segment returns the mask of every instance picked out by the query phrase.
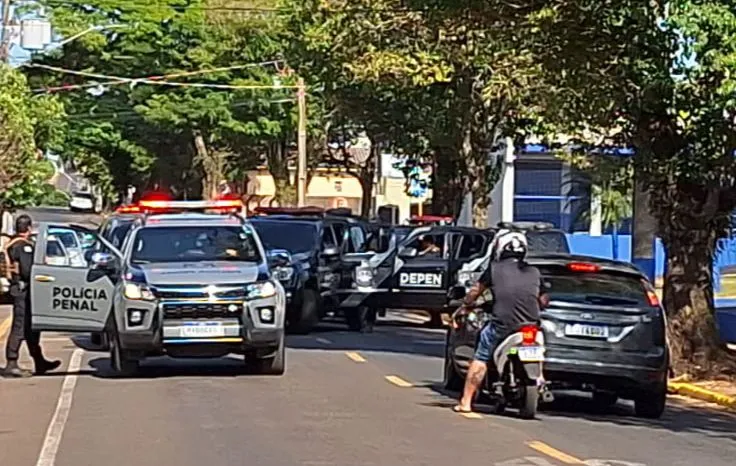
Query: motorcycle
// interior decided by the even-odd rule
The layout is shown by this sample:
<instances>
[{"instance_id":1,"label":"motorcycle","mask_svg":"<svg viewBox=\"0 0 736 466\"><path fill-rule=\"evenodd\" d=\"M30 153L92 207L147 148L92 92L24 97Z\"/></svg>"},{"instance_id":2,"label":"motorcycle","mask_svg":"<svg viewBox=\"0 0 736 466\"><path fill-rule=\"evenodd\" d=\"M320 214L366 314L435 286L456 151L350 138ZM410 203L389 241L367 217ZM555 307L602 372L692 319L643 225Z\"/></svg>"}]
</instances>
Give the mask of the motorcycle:
<instances>
[{"instance_id":1,"label":"motorcycle","mask_svg":"<svg viewBox=\"0 0 736 466\"><path fill-rule=\"evenodd\" d=\"M545 352L543 332L537 324L527 324L522 326L515 332L503 340L496 348L493 355L493 364L489 364L486 386L487 391L495 403L495 410L497 414L502 414L508 406L518 409L520 417L524 419L532 419L536 416L540 395L545 402L551 402L553 397L543 377L543 364Z\"/></svg>"}]
</instances>

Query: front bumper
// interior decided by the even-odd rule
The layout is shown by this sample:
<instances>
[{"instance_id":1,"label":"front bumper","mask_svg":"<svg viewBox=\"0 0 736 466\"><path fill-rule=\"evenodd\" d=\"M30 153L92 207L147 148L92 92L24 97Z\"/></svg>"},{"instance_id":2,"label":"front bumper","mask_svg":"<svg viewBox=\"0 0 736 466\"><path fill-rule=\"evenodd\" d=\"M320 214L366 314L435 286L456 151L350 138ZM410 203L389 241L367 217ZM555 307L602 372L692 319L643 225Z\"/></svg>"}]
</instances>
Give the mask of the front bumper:
<instances>
[{"instance_id":1,"label":"front bumper","mask_svg":"<svg viewBox=\"0 0 736 466\"><path fill-rule=\"evenodd\" d=\"M219 347L230 347L233 351L277 347L284 335L285 295L267 298L244 301L198 302L196 306L179 301L145 302L124 300L122 305L116 308L117 327L121 345L124 349L150 353L166 353L167 348L180 348L184 346L213 345ZM214 326L218 330L210 335L205 333L192 335L188 330L195 326L200 327ZM235 312L231 312L226 315L210 311L218 306L230 306L234 304L240 308ZM143 319L139 325L132 325L129 319L131 311L142 311ZM273 322L262 321L261 316L261 309L270 309L273 314ZM171 312L177 306L183 306L187 312Z\"/></svg>"}]
</instances>

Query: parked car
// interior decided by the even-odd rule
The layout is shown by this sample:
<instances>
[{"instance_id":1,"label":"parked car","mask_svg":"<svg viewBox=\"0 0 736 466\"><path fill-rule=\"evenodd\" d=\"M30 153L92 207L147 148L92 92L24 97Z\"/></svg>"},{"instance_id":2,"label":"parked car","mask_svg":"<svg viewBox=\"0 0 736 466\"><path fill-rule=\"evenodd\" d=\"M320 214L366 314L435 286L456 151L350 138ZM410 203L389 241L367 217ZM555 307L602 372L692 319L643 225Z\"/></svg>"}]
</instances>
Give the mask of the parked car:
<instances>
[{"instance_id":1,"label":"parked car","mask_svg":"<svg viewBox=\"0 0 736 466\"><path fill-rule=\"evenodd\" d=\"M96 210L95 203L96 205L96 199L92 193L86 192L77 191L72 193L69 205L70 210L74 212L90 212L94 213Z\"/></svg>"},{"instance_id":2,"label":"parked car","mask_svg":"<svg viewBox=\"0 0 736 466\"><path fill-rule=\"evenodd\" d=\"M543 275L545 288L551 299L550 304L542 313L541 321L546 349L544 368L545 377L552 389L578 389L592 392L595 401L603 405L612 405L620 398L633 399L637 416L652 418L660 418L665 408L669 359L669 354L666 340L666 317L653 286L642 272L631 264L611 260L561 254L529 256L528 262L539 268ZM488 313L481 309L457 320L447 333L445 360L445 384L447 388L457 387L464 377L473 355L480 329L488 318ZM461 288L454 288L458 295Z\"/></svg>"}]
</instances>

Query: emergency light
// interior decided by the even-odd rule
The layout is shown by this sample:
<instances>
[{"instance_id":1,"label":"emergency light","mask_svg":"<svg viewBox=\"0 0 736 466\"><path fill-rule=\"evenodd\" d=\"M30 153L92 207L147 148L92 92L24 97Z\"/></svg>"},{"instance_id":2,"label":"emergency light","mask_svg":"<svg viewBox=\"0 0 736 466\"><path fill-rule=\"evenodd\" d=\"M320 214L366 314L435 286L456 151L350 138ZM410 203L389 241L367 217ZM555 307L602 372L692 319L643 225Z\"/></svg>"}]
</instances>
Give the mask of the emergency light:
<instances>
[{"instance_id":1,"label":"emergency light","mask_svg":"<svg viewBox=\"0 0 736 466\"><path fill-rule=\"evenodd\" d=\"M131 213L140 213L141 211L140 207L137 205L124 205L126 206L121 206L117 208L115 212L118 213L122 214Z\"/></svg>"},{"instance_id":2,"label":"emergency light","mask_svg":"<svg viewBox=\"0 0 736 466\"><path fill-rule=\"evenodd\" d=\"M176 201L154 200L141 200L138 205L141 211L148 213L152 213L156 211L214 211L222 212L224 211L239 212L243 210L244 206L241 200L237 199L219 199L221 200L203 201Z\"/></svg>"}]
</instances>

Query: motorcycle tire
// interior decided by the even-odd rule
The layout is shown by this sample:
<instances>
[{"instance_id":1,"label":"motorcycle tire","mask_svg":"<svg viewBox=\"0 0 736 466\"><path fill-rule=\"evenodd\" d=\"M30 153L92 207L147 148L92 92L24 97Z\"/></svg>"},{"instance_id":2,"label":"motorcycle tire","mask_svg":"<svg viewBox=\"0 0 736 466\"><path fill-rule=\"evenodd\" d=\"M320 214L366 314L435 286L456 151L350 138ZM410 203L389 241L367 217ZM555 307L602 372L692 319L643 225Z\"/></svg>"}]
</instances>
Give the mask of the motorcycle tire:
<instances>
[{"instance_id":1,"label":"motorcycle tire","mask_svg":"<svg viewBox=\"0 0 736 466\"><path fill-rule=\"evenodd\" d=\"M537 413L539 396L539 391L536 385L527 385L523 386L520 401L519 416L523 419L534 419Z\"/></svg>"}]
</instances>

